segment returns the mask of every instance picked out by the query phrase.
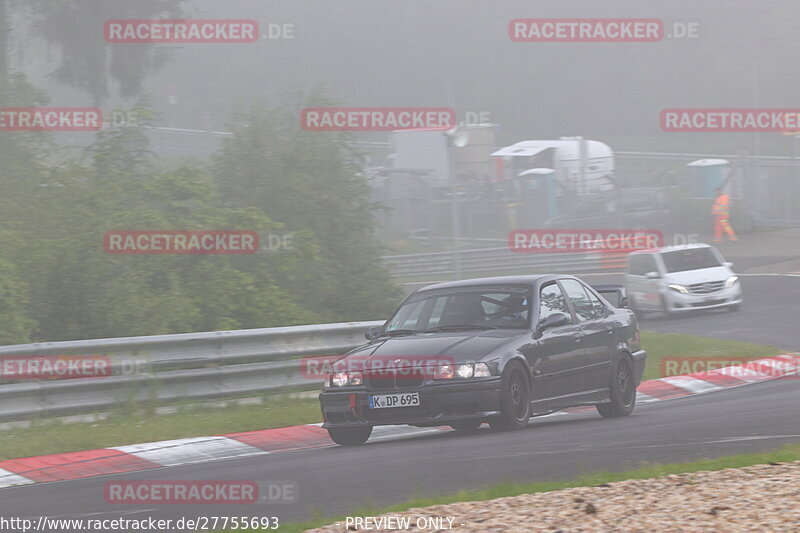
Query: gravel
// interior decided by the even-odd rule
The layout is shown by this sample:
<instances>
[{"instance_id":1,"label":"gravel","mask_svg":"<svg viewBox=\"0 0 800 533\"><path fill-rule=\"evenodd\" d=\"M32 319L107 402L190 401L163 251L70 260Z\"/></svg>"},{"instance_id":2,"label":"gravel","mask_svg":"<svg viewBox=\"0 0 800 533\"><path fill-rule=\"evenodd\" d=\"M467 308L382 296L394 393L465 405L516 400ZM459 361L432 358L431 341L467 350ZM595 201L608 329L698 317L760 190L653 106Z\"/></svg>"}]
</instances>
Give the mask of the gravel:
<instances>
[{"instance_id":1,"label":"gravel","mask_svg":"<svg viewBox=\"0 0 800 533\"><path fill-rule=\"evenodd\" d=\"M373 516L369 526L343 522L310 531L318 533L357 531L449 531L447 518L452 518L452 529L458 533L519 532L547 532L552 533L593 532L655 533L800 532L800 461L679 474L649 479L620 481L593 487L581 487L474 502L463 502L415 509L383 516L410 517L410 527L378 528ZM435 527L431 517L446 517L441 527Z\"/></svg>"}]
</instances>

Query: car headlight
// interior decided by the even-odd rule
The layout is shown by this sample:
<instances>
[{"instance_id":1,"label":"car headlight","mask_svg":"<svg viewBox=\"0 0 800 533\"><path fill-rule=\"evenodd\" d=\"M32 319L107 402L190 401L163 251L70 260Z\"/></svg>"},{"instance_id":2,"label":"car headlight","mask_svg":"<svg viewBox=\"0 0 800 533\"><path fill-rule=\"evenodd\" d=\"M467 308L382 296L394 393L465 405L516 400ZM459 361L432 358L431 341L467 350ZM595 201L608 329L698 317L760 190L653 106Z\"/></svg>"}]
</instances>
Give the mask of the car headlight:
<instances>
[{"instance_id":1,"label":"car headlight","mask_svg":"<svg viewBox=\"0 0 800 533\"><path fill-rule=\"evenodd\" d=\"M455 370L456 375L460 378L465 379L473 377L474 371L474 366L470 364L461 364L456 367L456 372Z\"/></svg>"},{"instance_id":2,"label":"car headlight","mask_svg":"<svg viewBox=\"0 0 800 533\"><path fill-rule=\"evenodd\" d=\"M668 287L669 289L673 290L682 294L689 294L689 292L687 288L681 285L675 284L669 284Z\"/></svg>"},{"instance_id":3,"label":"car headlight","mask_svg":"<svg viewBox=\"0 0 800 533\"><path fill-rule=\"evenodd\" d=\"M330 382L332 386L337 387L342 387L348 384L348 377L347 373L343 372L336 372L331 375Z\"/></svg>"},{"instance_id":4,"label":"car headlight","mask_svg":"<svg viewBox=\"0 0 800 533\"><path fill-rule=\"evenodd\" d=\"M363 375L361 371L352 371L350 372L335 372L330 374L326 374L324 382L324 387L343 387L349 385L363 385Z\"/></svg>"},{"instance_id":5,"label":"car headlight","mask_svg":"<svg viewBox=\"0 0 800 533\"><path fill-rule=\"evenodd\" d=\"M484 363L464 363L462 364L442 364L438 366L434 375L434 379L442 380L455 378L466 379L492 376L488 364Z\"/></svg>"},{"instance_id":6,"label":"car headlight","mask_svg":"<svg viewBox=\"0 0 800 533\"><path fill-rule=\"evenodd\" d=\"M733 287L738 280L738 276L731 276L726 280L725 285L726 288L730 288Z\"/></svg>"},{"instance_id":7,"label":"car headlight","mask_svg":"<svg viewBox=\"0 0 800 533\"><path fill-rule=\"evenodd\" d=\"M437 367L434 375L434 379L452 379L455 375L455 366L450 364L442 364Z\"/></svg>"},{"instance_id":8,"label":"car headlight","mask_svg":"<svg viewBox=\"0 0 800 533\"><path fill-rule=\"evenodd\" d=\"M474 366L474 377L489 377L491 374L488 364L484 363L476 363Z\"/></svg>"}]
</instances>

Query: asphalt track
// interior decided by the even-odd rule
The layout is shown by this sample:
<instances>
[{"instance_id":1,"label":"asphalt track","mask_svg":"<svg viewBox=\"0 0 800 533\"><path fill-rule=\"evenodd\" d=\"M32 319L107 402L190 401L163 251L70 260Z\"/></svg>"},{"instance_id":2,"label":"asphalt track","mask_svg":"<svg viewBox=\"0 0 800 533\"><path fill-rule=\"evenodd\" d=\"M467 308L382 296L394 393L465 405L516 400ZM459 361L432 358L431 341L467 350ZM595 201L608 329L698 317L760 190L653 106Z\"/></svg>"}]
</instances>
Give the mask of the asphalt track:
<instances>
[{"instance_id":1,"label":"asphalt track","mask_svg":"<svg viewBox=\"0 0 800 533\"><path fill-rule=\"evenodd\" d=\"M449 493L503 481L522 482L560 480L599 470L620 471L636 467L643 462L669 463L772 449L788 442L800 442L800 378L789 378L701 395L640 405L629 418L606 420L591 412L534 420L526 431L493 434L487 428L470 437L436 429L425 435L373 442L359 448L328 447L107 476L0 489L0 517L19 517L160 518L211 516L278 516L284 521L304 520L315 514L345 514L365 504L384 505L400 502L418 494ZM643 319L641 328L665 332L676 332L770 344L799 352L800 277L750 276L744 278L745 304L741 311L700 313L674 319ZM236 506L110 505L103 498L104 483L119 480L210 480L214 479L269 481L281 480L296 483L299 492L297 503L266 506L257 504Z\"/></svg>"},{"instance_id":2,"label":"asphalt track","mask_svg":"<svg viewBox=\"0 0 800 533\"><path fill-rule=\"evenodd\" d=\"M655 313L645 315L640 322L640 329L652 330L663 333L680 333L722 339L727 339L769 345L793 352L800 352L800 276L770 275L746 275L740 275L743 289L744 302L739 311L731 312L726 310L704 311L692 311L669 318L665 318ZM599 283L603 281L619 283L621 276L588 276L584 278L591 283Z\"/></svg>"}]
</instances>

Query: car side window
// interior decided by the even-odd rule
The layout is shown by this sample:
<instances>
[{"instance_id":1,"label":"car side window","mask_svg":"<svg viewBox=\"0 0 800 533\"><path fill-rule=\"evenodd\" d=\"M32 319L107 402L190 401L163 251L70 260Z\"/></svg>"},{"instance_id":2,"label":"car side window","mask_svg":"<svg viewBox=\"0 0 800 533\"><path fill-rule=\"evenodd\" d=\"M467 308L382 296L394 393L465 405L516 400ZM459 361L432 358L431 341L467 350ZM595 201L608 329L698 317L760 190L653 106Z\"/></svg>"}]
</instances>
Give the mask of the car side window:
<instances>
[{"instance_id":1,"label":"car side window","mask_svg":"<svg viewBox=\"0 0 800 533\"><path fill-rule=\"evenodd\" d=\"M540 296L539 321L551 315L557 313L563 313L570 317L571 315L565 296L560 287L557 283L554 282L543 287L540 292Z\"/></svg>"},{"instance_id":2,"label":"car side window","mask_svg":"<svg viewBox=\"0 0 800 533\"><path fill-rule=\"evenodd\" d=\"M646 268L648 263L647 260L648 255L644 254L637 254L631 256L629 266L629 273L632 275L639 275L643 276L649 271Z\"/></svg>"},{"instance_id":3,"label":"car side window","mask_svg":"<svg viewBox=\"0 0 800 533\"><path fill-rule=\"evenodd\" d=\"M579 322L597 318L596 308L590 299L588 294L581 283L576 280L568 279L560 280L560 281L574 307Z\"/></svg>"},{"instance_id":4,"label":"car side window","mask_svg":"<svg viewBox=\"0 0 800 533\"><path fill-rule=\"evenodd\" d=\"M596 318L603 317L607 315L607 310L605 305L589 290L584 287L592 307L594 308Z\"/></svg>"},{"instance_id":5,"label":"car side window","mask_svg":"<svg viewBox=\"0 0 800 533\"><path fill-rule=\"evenodd\" d=\"M655 256L652 254L647 254L642 256L646 258L644 264L644 274L647 274L649 272L658 272L658 268L655 260Z\"/></svg>"}]
</instances>

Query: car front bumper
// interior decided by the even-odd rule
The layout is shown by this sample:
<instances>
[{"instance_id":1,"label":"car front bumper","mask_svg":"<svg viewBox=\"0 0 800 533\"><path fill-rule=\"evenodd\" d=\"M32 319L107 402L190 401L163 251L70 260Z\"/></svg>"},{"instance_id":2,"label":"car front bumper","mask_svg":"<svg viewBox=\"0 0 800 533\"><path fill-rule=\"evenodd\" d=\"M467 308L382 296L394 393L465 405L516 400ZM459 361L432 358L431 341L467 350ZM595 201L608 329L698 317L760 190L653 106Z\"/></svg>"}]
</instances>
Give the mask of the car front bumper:
<instances>
[{"instance_id":1,"label":"car front bumper","mask_svg":"<svg viewBox=\"0 0 800 533\"><path fill-rule=\"evenodd\" d=\"M671 312L679 312L695 310L702 310L731 307L742 303L742 292L739 282L734 287L722 289L713 293L701 294L682 294L670 289L666 290L665 296Z\"/></svg>"},{"instance_id":2,"label":"car front bumper","mask_svg":"<svg viewBox=\"0 0 800 533\"><path fill-rule=\"evenodd\" d=\"M456 383L444 383L426 384L421 387L404 389L373 391L368 391L363 388L352 388L344 390L324 389L319 396L325 428L408 424L406 425L425 426L446 425L450 422L467 419L483 418L498 414L500 410L501 381L499 376L478 381L467 381ZM413 407L401 407L378 409L370 409L368 396L375 394L407 393L418 392L420 397L420 405Z\"/></svg>"}]
</instances>

